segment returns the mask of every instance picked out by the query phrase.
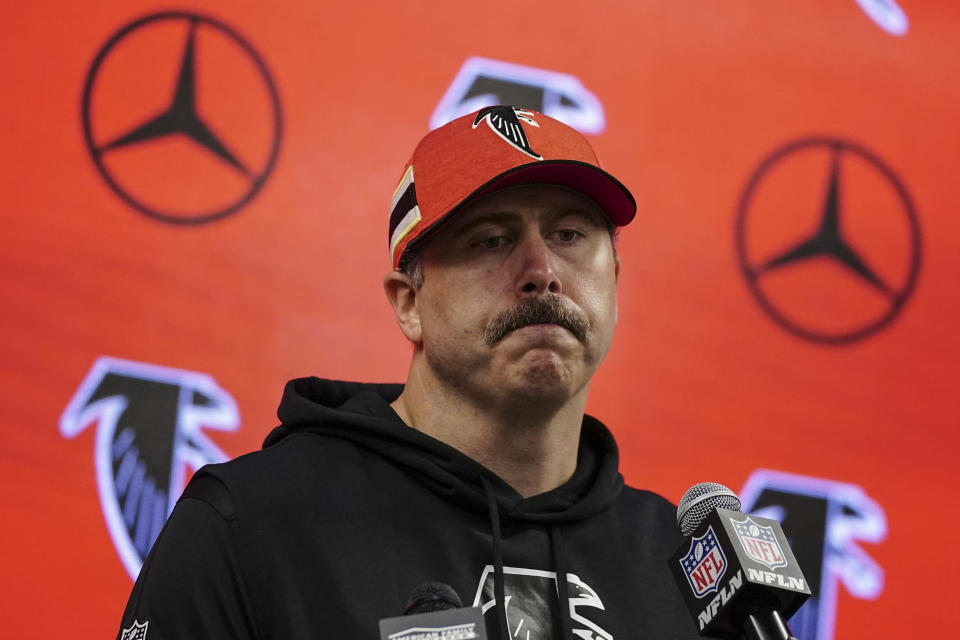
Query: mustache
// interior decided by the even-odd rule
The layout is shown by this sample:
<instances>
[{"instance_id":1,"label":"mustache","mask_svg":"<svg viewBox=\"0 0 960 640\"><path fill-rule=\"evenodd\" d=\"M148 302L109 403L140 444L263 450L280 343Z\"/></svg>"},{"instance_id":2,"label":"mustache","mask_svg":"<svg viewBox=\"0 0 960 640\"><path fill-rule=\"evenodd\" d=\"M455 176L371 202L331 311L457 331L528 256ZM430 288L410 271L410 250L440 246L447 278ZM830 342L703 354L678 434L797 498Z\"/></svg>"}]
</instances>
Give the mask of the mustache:
<instances>
[{"instance_id":1,"label":"mustache","mask_svg":"<svg viewBox=\"0 0 960 640\"><path fill-rule=\"evenodd\" d=\"M489 321L484 332L484 342L489 345L497 343L513 330L536 324L555 324L565 328L573 334L580 342L585 343L590 340L591 334L590 324L586 314L571 305L566 305L561 297L556 294L526 298L514 307L500 312Z\"/></svg>"}]
</instances>

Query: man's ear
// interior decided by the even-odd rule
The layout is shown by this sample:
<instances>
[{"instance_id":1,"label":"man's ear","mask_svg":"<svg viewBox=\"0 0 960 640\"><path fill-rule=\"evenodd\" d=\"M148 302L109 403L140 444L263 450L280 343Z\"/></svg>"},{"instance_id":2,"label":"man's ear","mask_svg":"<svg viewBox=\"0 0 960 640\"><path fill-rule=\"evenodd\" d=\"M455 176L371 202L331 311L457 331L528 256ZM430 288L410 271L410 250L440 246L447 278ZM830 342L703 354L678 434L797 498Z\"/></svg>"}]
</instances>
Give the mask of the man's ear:
<instances>
[{"instance_id":1,"label":"man's ear","mask_svg":"<svg viewBox=\"0 0 960 640\"><path fill-rule=\"evenodd\" d=\"M614 254L615 266L615 282L619 284L619 280L621 269L621 263L620 259L619 254ZM614 323L617 324L619 320L619 309L618 298L615 296L614 302L615 306Z\"/></svg>"},{"instance_id":2,"label":"man's ear","mask_svg":"<svg viewBox=\"0 0 960 640\"><path fill-rule=\"evenodd\" d=\"M419 314L416 303L416 296L418 291L410 277L402 272L390 271L383 277L383 284L386 295L395 312L398 324L405 336L417 346L421 343L422 335Z\"/></svg>"}]
</instances>

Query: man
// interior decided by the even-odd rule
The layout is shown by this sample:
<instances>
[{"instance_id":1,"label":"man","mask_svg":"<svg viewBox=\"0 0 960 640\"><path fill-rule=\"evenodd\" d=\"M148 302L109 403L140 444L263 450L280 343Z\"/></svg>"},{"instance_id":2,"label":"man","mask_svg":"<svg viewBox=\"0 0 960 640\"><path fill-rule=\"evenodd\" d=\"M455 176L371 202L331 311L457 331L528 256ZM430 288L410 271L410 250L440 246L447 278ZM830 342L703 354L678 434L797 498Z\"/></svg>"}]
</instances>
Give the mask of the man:
<instances>
[{"instance_id":1,"label":"man","mask_svg":"<svg viewBox=\"0 0 960 640\"><path fill-rule=\"evenodd\" d=\"M692 638L697 636L665 563L681 541L669 502L650 493L623 487L614 440L604 426L584 413L590 379L609 349L617 316L616 289L620 266L614 231L634 218L635 202L624 186L600 168L588 142L574 130L539 113L503 106L486 108L429 133L416 148L394 196L390 216L390 247L395 269L384 277L384 289L413 352L406 385L365 385L308 378L289 382L278 413L283 424L269 435L262 451L201 470L190 483L145 563L125 612L120 634L149 638L376 638L378 619L401 614L409 590L426 581L446 582L468 603L483 606L490 637L505 640Z\"/></svg>"}]
</instances>

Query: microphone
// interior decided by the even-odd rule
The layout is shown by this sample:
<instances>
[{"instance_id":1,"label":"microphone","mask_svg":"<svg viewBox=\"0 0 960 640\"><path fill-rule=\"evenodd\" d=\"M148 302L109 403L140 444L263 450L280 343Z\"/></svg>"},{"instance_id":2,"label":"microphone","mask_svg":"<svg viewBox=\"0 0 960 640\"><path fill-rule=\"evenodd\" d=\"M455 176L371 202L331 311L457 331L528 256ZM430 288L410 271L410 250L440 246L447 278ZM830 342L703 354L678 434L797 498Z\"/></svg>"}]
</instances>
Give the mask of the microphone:
<instances>
[{"instance_id":1,"label":"microphone","mask_svg":"<svg viewBox=\"0 0 960 640\"><path fill-rule=\"evenodd\" d=\"M686 537L691 537L698 527L710 514L714 509L721 508L737 512L742 511L742 506L738 497L728 488L722 484L711 482L703 482L693 486L683 495L677 509L677 523L682 534Z\"/></svg>"},{"instance_id":2,"label":"microphone","mask_svg":"<svg viewBox=\"0 0 960 640\"><path fill-rule=\"evenodd\" d=\"M461 599L453 588L443 582L425 582L414 588L409 595L403 616L381 619L379 623L381 640L488 640L481 607L463 607Z\"/></svg>"},{"instance_id":3,"label":"microphone","mask_svg":"<svg viewBox=\"0 0 960 640\"><path fill-rule=\"evenodd\" d=\"M690 539L669 559L670 568L702 636L722 639L773 640L795 640L785 622L812 594L778 521L742 513L740 500L730 489L718 483L706 482L692 486L683 496L678 506L677 520L681 533Z\"/></svg>"}]
</instances>

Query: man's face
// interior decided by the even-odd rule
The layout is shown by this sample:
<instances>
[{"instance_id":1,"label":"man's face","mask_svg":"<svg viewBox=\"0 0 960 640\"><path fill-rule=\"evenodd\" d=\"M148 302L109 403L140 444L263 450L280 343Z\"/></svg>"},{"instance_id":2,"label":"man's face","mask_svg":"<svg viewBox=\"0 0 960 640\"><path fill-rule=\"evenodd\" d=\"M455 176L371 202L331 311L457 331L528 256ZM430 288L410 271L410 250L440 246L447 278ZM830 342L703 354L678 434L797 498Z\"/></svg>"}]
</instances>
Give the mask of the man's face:
<instances>
[{"instance_id":1,"label":"man's face","mask_svg":"<svg viewBox=\"0 0 960 640\"><path fill-rule=\"evenodd\" d=\"M509 398L531 402L563 402L584 389L609 348L616 319L616 285L619 267L604 215L592 201L575 192L557 186L527 185L500 190L466 207L428 240L422 255L424 282L416 297L424 357L438 379L463 393L492 401Z\"/></svg>"}]
</instances>

